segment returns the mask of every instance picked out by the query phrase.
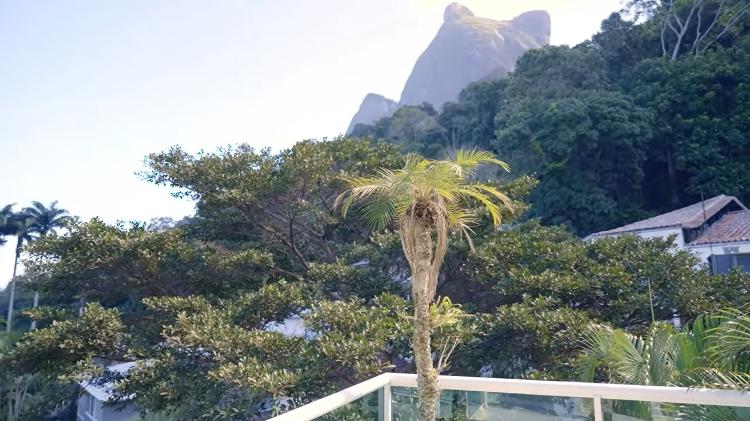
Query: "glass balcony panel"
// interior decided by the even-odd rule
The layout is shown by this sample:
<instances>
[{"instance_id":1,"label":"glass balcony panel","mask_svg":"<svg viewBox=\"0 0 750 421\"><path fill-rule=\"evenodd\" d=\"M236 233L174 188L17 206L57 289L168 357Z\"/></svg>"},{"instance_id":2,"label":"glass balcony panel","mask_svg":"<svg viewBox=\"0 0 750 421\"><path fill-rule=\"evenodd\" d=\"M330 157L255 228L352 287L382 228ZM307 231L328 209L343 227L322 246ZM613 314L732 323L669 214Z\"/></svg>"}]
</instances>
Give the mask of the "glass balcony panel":
<instances>
[{"instance_id":1,"label":"glass balcony panel","mask_svg":"<svg viewBox=\"0 0 750 421\"><path fill-rule=\"evenodd\" d=\"M317 421L378 421L382 415L382 409L380 408L379 391L376 391L335 410L330 413L315 419Z\"/></svg>"},{"instance_id":2,"label":"glass balcony panel","mask_svg":"<svg viewBox=\"0 0 750 421\"><path fill-rule=\"evenodd\" d=\"M438 421L501 421L505 420L524 421L574 421L593 420L593 399L540 396L529 395L464 391L445 390L441 392L438 417ZM393 421L417 421L417 392L415 388L392 387Z\"/></svg>"},{"instance_id":3,"label":"glass balcony panel","mask_svg":"<svg viewBox=\"0 0 750 421\"><path fill-rule=\"evenodd\" d=\"M618 400L602 400L603 413L605 421L638 421L642 420L651 421L706 420L720 420L724 421L739 420L750 420L750 408L740 408L721 406L696 405Z\"/></svg>"}]
</instances>

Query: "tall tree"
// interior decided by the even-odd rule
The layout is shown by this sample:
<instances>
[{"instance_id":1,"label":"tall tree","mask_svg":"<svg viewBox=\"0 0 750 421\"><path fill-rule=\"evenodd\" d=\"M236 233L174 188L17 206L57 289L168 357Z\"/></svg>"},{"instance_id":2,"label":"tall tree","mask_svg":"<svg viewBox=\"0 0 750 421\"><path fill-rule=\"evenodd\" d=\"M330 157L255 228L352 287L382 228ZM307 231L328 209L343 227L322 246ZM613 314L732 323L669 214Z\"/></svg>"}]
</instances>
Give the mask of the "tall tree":
<instances>
[{"instance_id":1,"label":"tall tree","mask_svg":"<svg viewBox=\"0 0 750 421\"><path fill-rule=\"evenodd\" d=\"M492 218L494 225L500 225L501 205L508 206L511 200L493 186L473 182L471 178L480 164L494 164L508 170L507 164L496 159L491 153L460 150L455 160L427 160L417 155L407 157L404 167L398 170L381 169L373 176L347 178L350 188L339 196L336 202L340 205L344 216L354 202L362 202L362 214L373 229L377 230L387 228L393 221L397 222L403 250L411 270L415 325L412 344L418 379L419 413L420 421L431 421L435 419L439 392L438 373L433 364L431 344L431 304L435 296L440 269L447 251L448 237L451 230L459 231L470 242L469 228L478 218L473 208L467 206L467 202L479 203Z\"/></svg>"},{"instance_id":2,"label":"tall tree","mask_svg":"<svg viewBox=\"0 0 750 421\"><path fill-rule=\"evenodd\" d=\"M143 175L148 181L180 189L175 195L179 197L189 197L198 201L197 223L221 220L230 222L212 228L207 240L228 240L257 244L274 251L287 270L300 274L305 273L314 261L335 262L341 251L336 249L336 243L353 239L367 239L368 229L354 220L342 222L331 206L342 188L339 177L340 173L363 174L381 166L396 168L401 164L401 157L392 145L376 145L352 139L338 138L330 141L303 141L277 154L271 154L269 150L258 151L246 144L216 152L191 155L177 146L166 152L149 156L150 172Z\"/></svg>"},{"instance_id":3,"label":"tall tree","mask_svg":"<svg viewBox=\"0 0 750 421\"><path fill-rule=\"evenodd\" d=\"M108 305L124 304L128 307L137 307L142 297L157 296L183 296L192 295L225 296L255 290L267 281L274 263L271 253L249 248L237 251L227 249L218 244L189 240L180 228L161 231L148 231L143 224L110 226L97 219L86 222L71 224L65 236L49 236L33 243L29 250L29 258L23 263L34 276L29 281L31 289L67 300L72 299L99 300Z\"/></svg>"},{"instance_id":4,"label":"tall tree","mask_svg":"<svg viewBox=\"0 0 750 421\"><path fill-rule=\"evenodd\" d=\"M6 325L6 331L11 333L13 320L13 310L15 294L16 279L18 263L25 242L30 242L33 238L33 220L22 213L12 215L6 229L7 233L12 231L17 238L15 252L14 265L12 277L9 287L9 300Z\"/></svg>"},{"instance_id":5,"label":"tall tree","mask_svg":"<svg viewBox=\"0 0 750 421\"><path fill-rule=\"evenodd\" d=\"M2 237L14 234L12 227L11 220L12 222L13 210L12 212L13 205L9 204L0 209L0 245L4 244L8 241Z\"/></svg>"},{"instance_id":6,"label":"tall tree","mask_svg":"<svg viewBox=\"0 0 750 421\"><path fill-rule=\"evenodd\" d=\"M750 0L630 0L627 4L628 10L637 18L644 16L649 18L649 24L653 25L660 35L660 44L663 56L673 61L685 55L700 55L716 44L720 43L739 29L743 21L750 11Z\"/></svg>"},{"instance_id":7,"label":"tall tree","mask_svg":"<svg viewBox=\"0 0 750 421\"><path fill-rule=\"evenodd\" d=\"M37 201L33 201L31 207L26 207L21 212L31 219L31 230L41 238L45 238L50 234L55 234L57 229L66 227L70 221L67 210L63 209L57 207L57 201L52 202L48 207ZM39 303L39 293L34 291L33 308L37 308ZM36 330L36 320L31 322L31 330Z\"/></svg>"}]
</instances>

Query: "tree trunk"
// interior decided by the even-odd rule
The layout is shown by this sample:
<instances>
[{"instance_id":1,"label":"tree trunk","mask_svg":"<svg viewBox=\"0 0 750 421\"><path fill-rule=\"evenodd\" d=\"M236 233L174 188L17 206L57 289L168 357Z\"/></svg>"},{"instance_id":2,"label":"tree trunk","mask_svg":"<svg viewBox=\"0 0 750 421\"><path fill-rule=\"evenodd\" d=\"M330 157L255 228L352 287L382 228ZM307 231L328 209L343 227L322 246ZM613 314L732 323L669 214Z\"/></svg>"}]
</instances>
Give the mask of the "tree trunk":
<instances>
[{"instance_id":1,"label":"tree trunk","mask_svg":"<svg viewBox=\"0 0 750 421\"><path fill-rule=\"evenodd\" d=\"M39 304L39 293L35 291L33 301L33 307L34 309L38 308ZM30 330L36 330L37 323L36 320L32 320Z\"/></svg>"},{"instance_id":2,"label":"tree trunk","mask_svg":"<svg viewBox=\"0 0 750 421\"><path fill-rule=\"evenodd\" d=\"M17 266L20 255L22 240L19 236L17 245L14 263L14 267L11 282L9 286L10 290L9 295L9 302L7 314L6 330L9 334L12 330L12 324L14 301Z\"/></svg>"},{"instance_id":3,"label":"tree trunk","mask_svg":"<svg viewBox=\"0 0 750 421\"><path fill-rule=\"evenodd\" d=\"M431 333L430 310L431 298L422 293L414 294L415 328L412 341L412 345L417 372L417 381L419 400L419 421L434 421L436 417L437 405L439 393L438 375L433 363L431 344Z\"/></svg>"},{"instance_id":4,"label":"tree trunk","mask_svg":"<svg viewBox=\"0 0 750 421\"><path fill-rule=\"evenodd\" d=\"M411 232L402 233L402 240L407 240L404 249L412 268L412 297L414 306L415 326L412 342L413 351L417 374L417 381L419 401L418 405L420 421L435 421L439 392L438 375L433 363L431 344L431 333L430 306L432 299L430 288L430 283L433 260L433 249L432 238L429 224L422 220L409 218L409 222L401 227Z\"/></svg>"}]
</instances>

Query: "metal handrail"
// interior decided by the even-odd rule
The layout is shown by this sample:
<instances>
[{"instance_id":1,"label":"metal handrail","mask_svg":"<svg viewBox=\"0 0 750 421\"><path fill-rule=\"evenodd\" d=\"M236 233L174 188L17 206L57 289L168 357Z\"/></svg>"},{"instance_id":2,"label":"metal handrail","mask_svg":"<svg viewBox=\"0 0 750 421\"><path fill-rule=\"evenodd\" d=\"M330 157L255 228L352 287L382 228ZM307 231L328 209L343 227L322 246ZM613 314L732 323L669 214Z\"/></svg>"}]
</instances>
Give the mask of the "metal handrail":
<instances>
[{"instance_id":1,"label":"metal handrail","mask_svg":"<svg viewBox=\"0 0 750 421\"><path fill-rule=\"evenodd\" d=\"M390 373L385 373L363 382L295 409L270 419L276 421L304 421L311 420L329 413L380 389L390 385L391 381Z\"/></svg>"},{"instance_id":2,"label":"metal handrail","mask_svg":"<svg viewBox=\"0 0 750 421\"><path fill-rule=\"evenodd\" d=\"M470 391L566 397L591 398L598 396L602 399L709 405L750 407L750 393L743 391L697 388L654 386L577 382L507 379L451 376L439 376L440 389L451 390ZM391 386L416 387L416 374L391 374Z\"/></svg>"},{"instance_id":3,"label":"metal handrail","mask_svg":"<svg viewBox=\"0 0 750 421\"><path fill-rule=\"evenodd\" d=\"M451 390L566 397L587 398L593 399L595 421L603 420L601 399L721 406L750 407L750 393L742 391L695 388L573 382L506 379L452 376L439 376L440 389ZM390 421L390 387L417 387L416 374L406 374L386 373L271 419L271 421L305 421L315 419L378 390L383 389L386 396L383 401L388 407L384 412L386 421Z\"/></svg>"}]
</instances>

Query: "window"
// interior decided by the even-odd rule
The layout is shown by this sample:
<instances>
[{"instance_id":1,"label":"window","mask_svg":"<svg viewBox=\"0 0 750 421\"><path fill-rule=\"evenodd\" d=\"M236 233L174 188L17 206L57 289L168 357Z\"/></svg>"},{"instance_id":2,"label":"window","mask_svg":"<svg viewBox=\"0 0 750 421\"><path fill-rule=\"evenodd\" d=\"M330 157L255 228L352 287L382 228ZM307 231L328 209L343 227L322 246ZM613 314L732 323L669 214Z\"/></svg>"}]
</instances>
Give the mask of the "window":
<instances>
[{"instance_id":1,"label":"window","mask_svg":"<svg viewBox=\"0 0 750 421\"><path fill-rule=\"evenodd\" d=\"M750 272L750 254L724 254L722 255L712 255L709 259L713 274L727 273L731 271L732 269L737 268L745 272Z\"/></svg>"}]
</instances>

